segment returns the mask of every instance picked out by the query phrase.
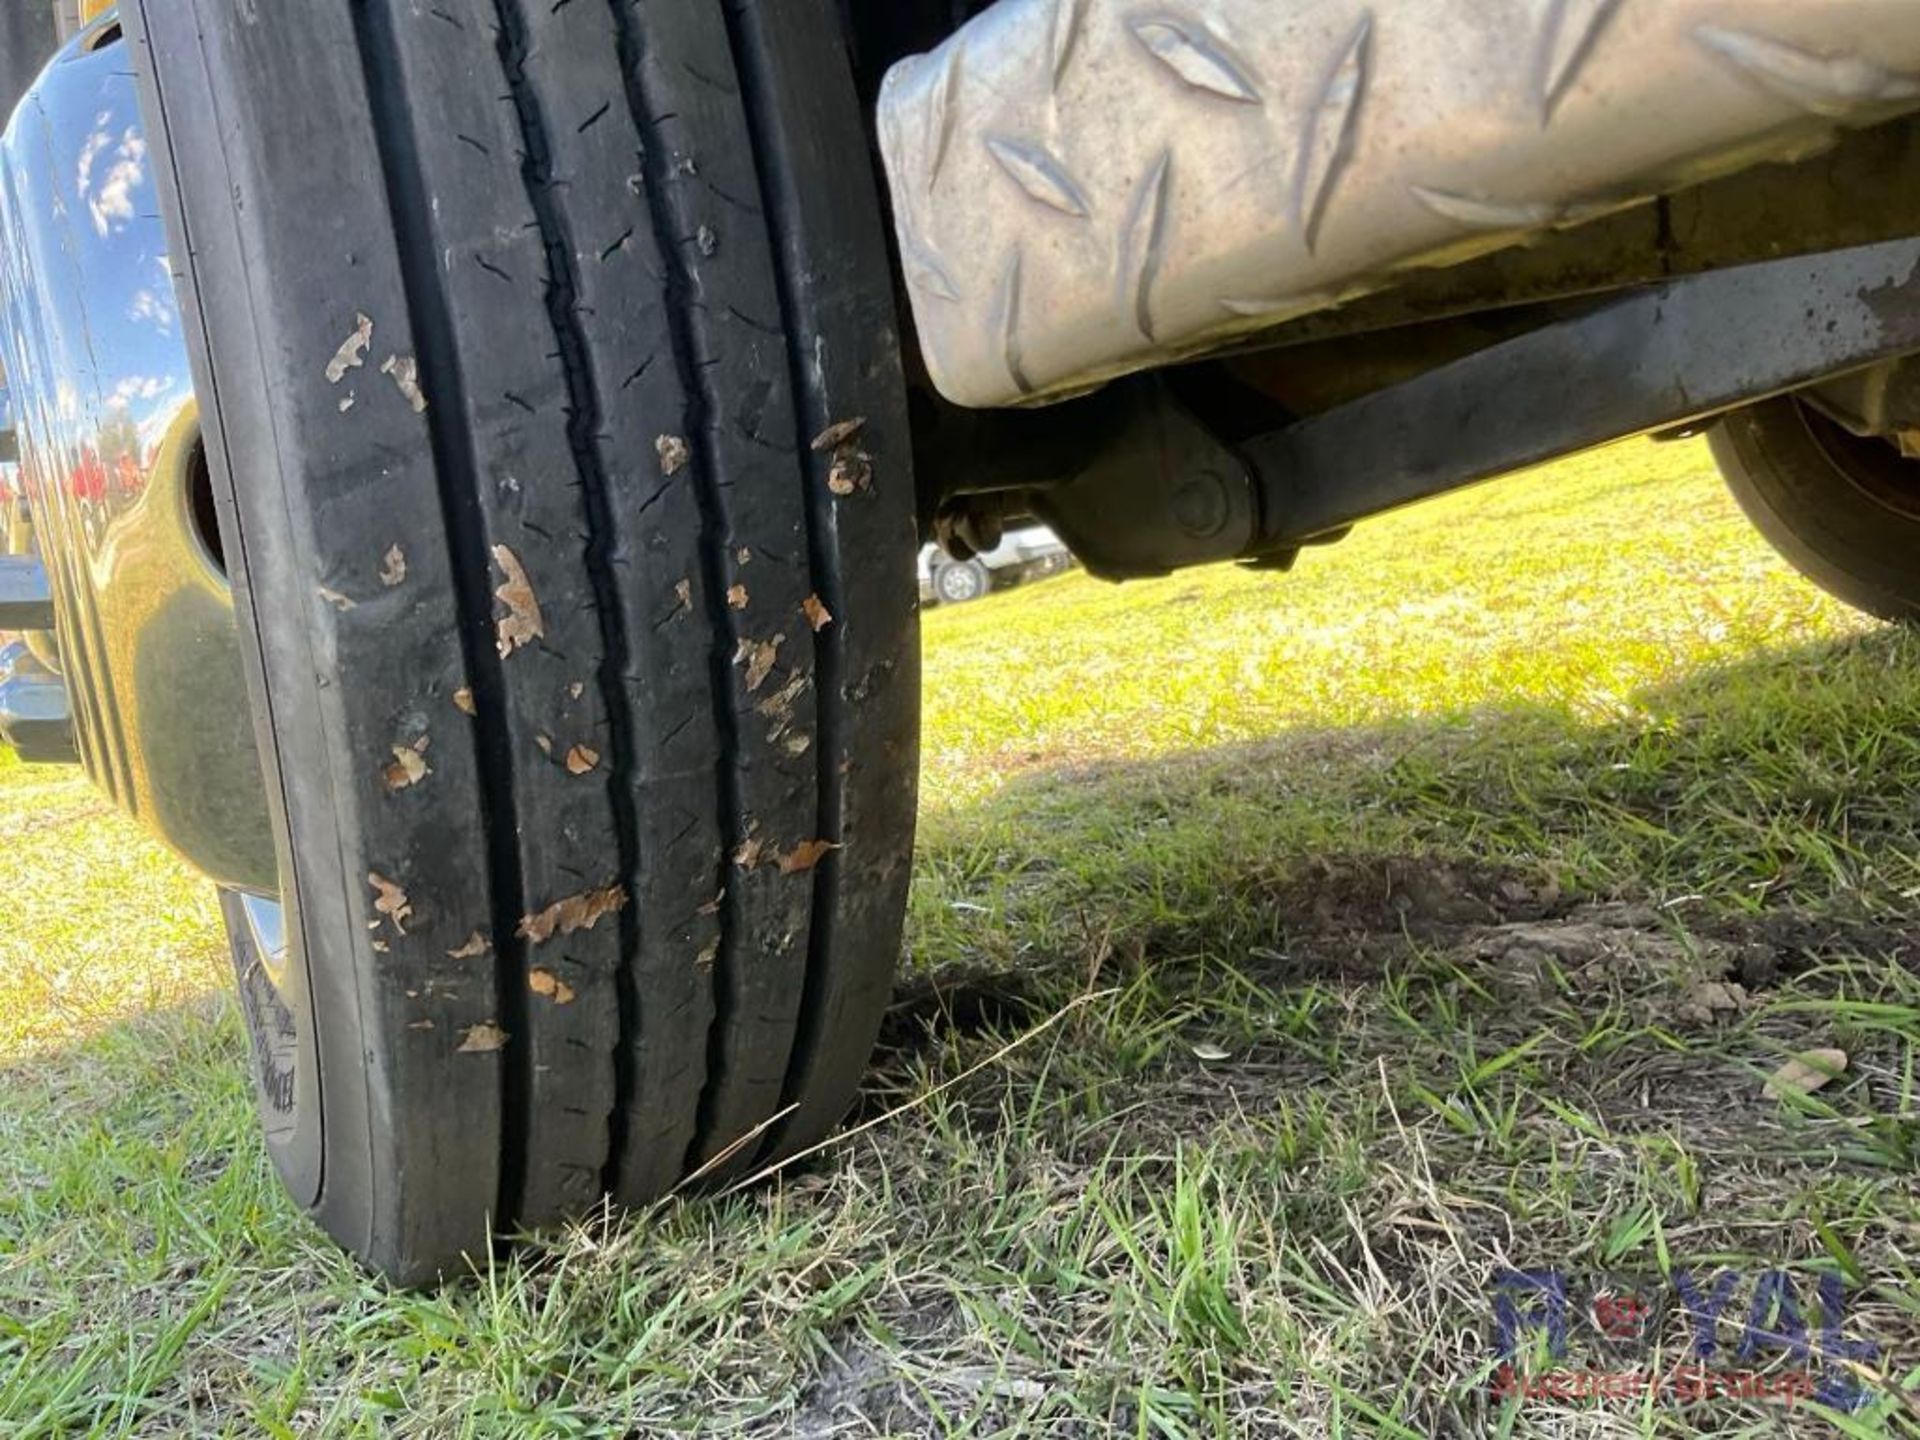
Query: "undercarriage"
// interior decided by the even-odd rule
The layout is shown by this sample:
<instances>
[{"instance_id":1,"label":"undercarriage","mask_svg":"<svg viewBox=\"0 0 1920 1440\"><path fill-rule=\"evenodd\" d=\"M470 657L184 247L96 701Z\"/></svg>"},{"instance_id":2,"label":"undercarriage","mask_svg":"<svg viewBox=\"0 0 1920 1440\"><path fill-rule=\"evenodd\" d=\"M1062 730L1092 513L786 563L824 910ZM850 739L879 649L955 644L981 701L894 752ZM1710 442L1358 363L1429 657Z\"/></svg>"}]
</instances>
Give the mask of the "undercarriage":
<instances>
[{"instance_id":1,"label":"undercarriage","mask_svg":"<svg viewBox=\"0 0 1920 1440\"><path fill-rule=\"evenodd\" d=\"M147 0L117 8L3 0L0 161L0 740L35 762L73 761L224 893L270 1146L294 1197L355 1252L404 1279L434 1276L496 1234L805 1151L843 1113L888 997L912 850L917 694L915 556L932 539L961 567L1036 517L1109 581L1223 562L1283 573L1382 513L1624 437L1707 435L1736 495L1771 541L1818 584L1889 620L1920 614L1920 12L1907 0L1224 0L1142 12L1103 0L1002 0L984 7L796 0L791 7L468 0L423 14L386 0L315 0L271 18L241 0Z\"/></svg>"}]
</instances>

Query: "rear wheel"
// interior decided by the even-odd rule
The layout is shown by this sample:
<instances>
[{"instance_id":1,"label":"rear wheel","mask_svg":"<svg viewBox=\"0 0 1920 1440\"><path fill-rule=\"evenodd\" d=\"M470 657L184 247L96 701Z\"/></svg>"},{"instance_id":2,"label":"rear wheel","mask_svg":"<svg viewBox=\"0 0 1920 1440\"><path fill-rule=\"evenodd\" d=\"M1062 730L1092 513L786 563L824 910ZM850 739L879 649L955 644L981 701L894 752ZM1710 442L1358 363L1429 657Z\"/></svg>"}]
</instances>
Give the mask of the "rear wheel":
<instances>
[{"instance_id":1,"label":"rear wheel","mask_svg":"<svg viewBox=\"0 0 1920 1440\"><path fill-rule=\"evenodd\" d=\"M1889 441L1855 435L1802 402L1787 396L1728 414L1711 432L1712 451L1736 499L1773 546L1803 574L1830 593L1861 610L1891 620L1920 621L1920 461L1906 459Z\"/></svg>"},{"instance_id":2,"label":"rear wheel","mask_svg":"<svg viewBox=\"0 0 1920 1440\"><path fill-rule=\"evenodd\" d=\"M278 911L228 901L271 1148L294 1194L343 1245L401 1280L427 1280L482 1252L494 1233L660 1196L688 1178L802 1148L830 1131L852 1098L891 990L911 854L918 698L913 487L886 250L834 0L749 5L307 0L261 24L224 0L143 0L129 7L197 345L196 369L282 853ZM264 939L260 914L281 916L283 954Z\"/></svg>"}]
</instances>

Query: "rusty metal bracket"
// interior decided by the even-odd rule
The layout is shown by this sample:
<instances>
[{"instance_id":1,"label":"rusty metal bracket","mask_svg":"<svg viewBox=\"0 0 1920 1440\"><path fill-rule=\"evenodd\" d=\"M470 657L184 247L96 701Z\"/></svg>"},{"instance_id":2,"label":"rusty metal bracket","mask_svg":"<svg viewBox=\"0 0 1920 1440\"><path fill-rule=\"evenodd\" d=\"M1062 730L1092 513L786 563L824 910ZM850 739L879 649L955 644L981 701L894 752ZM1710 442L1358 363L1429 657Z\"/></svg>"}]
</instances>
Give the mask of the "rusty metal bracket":
<instances>
[{"instance_id":1,"label":"rusty metal bracket","mask_svg":"<svg viewBox=\"0 0 1920 1440\"><path fill-rule=\"evenodd\" d=\"M1261 480L1264 498L1261 546L1285 547L1394 508L1612 440L1681 424L1920 349L1920 241L1911 239L1713 272L1650 288L1581 317L1546 326L1246 444L1242 452Z\"/></svg>"},{"instance_id":2,"label":"rusty metal bracket","mask_svg":"<svg viewBox=\"0 0 1920 1440\"><path fill-rule=\"evenodd\" d=\"M1693 425L1747 403L1920 352L1920 239L1906 239L1690 276L1633 292L1572 318L1559 319L1290 425L1237 425L1231 436L1181 401L1205 383L1204 371L1178 378L1138 377L1051 410L965 418L943 440L950 503L964 503L968 493L1019 492L1018 503L1055 525L1091 571L1113 579L1149 576L1227 559L1284 569L1301 547L1336 539L1359 520L1617 438Z\"/></svg>"},{"instance_id":3,"label":"rusty metal bracket","mask_svg":"<svg viewBox=\"0 0 1920 1440\"><path fill-rule=\"evenodd\" d=\"M1097 399L1109 421L1104 445L1086 453L1081 467L1068 480L1032 492L1031 509L1059 532L1091 574L1111 579L1140 578L1244 555L1259 541L1261 488L1249 463L1223 442L1159 380L1124 381Z\"/></svg>"}]
</instances>

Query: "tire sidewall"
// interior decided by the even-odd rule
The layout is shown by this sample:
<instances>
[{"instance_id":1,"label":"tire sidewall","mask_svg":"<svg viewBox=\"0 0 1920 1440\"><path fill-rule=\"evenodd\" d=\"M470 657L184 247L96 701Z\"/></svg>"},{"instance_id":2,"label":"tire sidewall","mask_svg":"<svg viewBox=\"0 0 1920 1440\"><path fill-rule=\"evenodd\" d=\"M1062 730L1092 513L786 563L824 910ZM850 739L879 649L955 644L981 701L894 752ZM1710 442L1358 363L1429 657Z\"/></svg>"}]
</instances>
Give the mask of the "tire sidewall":
<instances>
[{"instance_id":1,"label":"tire sidewall","mask_svg":"<svg viewBox=\"0 0 1920 1440\"><path fill-rule=\"evenodd\" d=\"M283 899L287 912L289 951L283 970L284 984L275 984L238 894L223 890L220 903L229 941L241 1016L248 1033L250 1065L264 1138L271 1160L296 1203L309 1208L319 1196L323 1175L324 1131L310 981L297 933L297 908Z\"/></svg>"},{"instance_id":2,"label":"tire sidewall","mask_svg":"<svg viewBox=\"0 0 1920 1440\"><path fill-rule=\"evenodd\" d=\"M1844 454L1823 443L1813 427L1831 423L1812 415L1803 403L1788 396L1736 411L1713 429L1709 444L1738 504L1777 551L1812 582L1855 607L1890 620L1920 620L1920 523L1874 498L1847 473Z\"/></svg>"}]
</instances>

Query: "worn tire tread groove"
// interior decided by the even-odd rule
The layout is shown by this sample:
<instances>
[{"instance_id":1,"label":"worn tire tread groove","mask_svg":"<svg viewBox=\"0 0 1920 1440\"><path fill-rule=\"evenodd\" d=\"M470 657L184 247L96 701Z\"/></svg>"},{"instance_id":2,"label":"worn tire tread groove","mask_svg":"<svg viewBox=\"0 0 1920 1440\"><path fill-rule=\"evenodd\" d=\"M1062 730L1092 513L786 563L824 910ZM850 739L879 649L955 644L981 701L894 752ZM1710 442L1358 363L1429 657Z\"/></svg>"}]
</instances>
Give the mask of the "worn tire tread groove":
<instances>
[{"instance_id":1,"label":"worn tire tread groove","mask_svg":"<svg viewBox=\"0 0 1920 1440\"><path fill-rule=\"evenodd\" d=\"M632 1102L633 1070L624 1037L632 1035L639 1002L632 962L639 950L639 841L632 782L635 771L634 720L624 681L630 652L623 622L619 587L611 559L613 540L610 487L596 441L600 420L593 351L580 326L576 310L578 287L570 222L553 195L552 162L540 103L524 71L529 42L520 0L495 0L500 26L498 46L524 141L522 173L529 201L541 225L549 269L546 300L555 336L558 362L565 373L569 409L568 426L588 528L585 561L601 628L603 651L598 681L608 716L610 752L608 788L618 848L619 878L629 897L619 914L621 962L616 985L620 1022L614 1051L615 1089L607 1146L597 1168L609 1181L617 1172L626 1138L625 1116Z\"/></svg>"},{"instance_id":2,"label":"worn tire tread groove","mask_svg":"<svg viewBox=\"0 0 1920 1440\"><path fill-rule=\"evenodd\" d=\"M717 408L706 367L699 362L690 319L695 291L664 198L668 183L665 140L660 127L672 114L656 119L644 84L644 36L627 0L608 0L627 107L641 139L645 206L663 266L670 354L681 378L685 402L682 432L692 452L686 462L696 488L702 520L701 546L705 561L697 590L716 641L710 656L714 714L722 738L717 776L723 846L715 878L715 892L730 896L720 909L720 947L713 964L714 1013L708 1039L708 1065L695 1133L688 1152L687 1170L696 1169L709 1131L708 1101L725 1068L732 1008L727 978L740 942L731 875L733 854L745 840L745 819L735 763L739 747L739 728L733 711L731 666L739 642L726 600L725 521L716 492L721 481L708 440Z\"/></svg>"},{"instance_id":3,"label":"worn tire tread groove","mask_svg":"<svg viewBox=\"0 0 1920 1440\"><path fill-rule=\"evenodd\" d=\"M918 548L894 291L857 278L892 273L874 169L845 163L846 137L865 130L835 0L728 0L723 9L751 123L759 189L780 264L790 355L800 357L805 446L813 464L807 494L811 542L825 555L814 571L831 590L816 591L834 613L821 656L837 673L822 682L821 724L840 723L837 740L818 747L832 771L820 794L837 809L831 836L844 847L824 856L813 915L828 928L810 966L783 1082L783 1103L797 1106L770 1137L762 1155L790 1155L826 1137L849 1105L892 993L915 815L919 650L912 568L870 563L873 558ZM834 455L811 455L811 438L831 423L865 419L856 443L874 465L871 489L829 499Z\"/></svg>"},{"instance_id":4,"label":"worn tire tread groove","mask_svg":"<svg viewBox=\"0 0 1920 1440\"><path fill-rule=\"evenodd\" d=\"M424 184L391 14L385 6L354 4L352 14L402 272L422 391L429 400L425 416L451 549L467 563L455 567L460 640L474 703L482 816L491 886L490 907L499 1023L511 1036L524 1037L527 1028L526 949L519 936L515 901L523 891L513 791L514 768L502 663L492 644L491 560L482 517L459 486L459 477L478 473L474 440L464 421L465 374L447 297L439 282ZM529 1062L523 1042L503 1050L499 1196L492 1219L497 1232L513 1227L525 1178Z\"/></svg>"},{"instance_id":5,"label":"worn tire tread groove","mask_svg":"<svg viewBox=\"0 0 1920 1440\"><path fill-rule=\"evenodd\" d=\"M833 422L823 393L808 381L793 274L784 259L785 246L775 244L775 274L790 381L798 408L797 439L803 472L810 568L814 593L834 616L845 615L838 550L832 539L832 493L806 470L810 439ZM797 1107L796 1092L826 1028L819 1009L837 944L836 897L842 872L837 852L829 850L815 869L813 915L795 1038L781 1086L780 1112L784 1117ZM825 758L818 768L817 837L838 844L843 836L844 779L837 763L844 741L844 625L833 625L813 634L818 698L816 750ZM765 87L751 82L758 59L754 19L731 0L721 4L735 61L745 81L739 88L752 134L761 212L777 238L792 223L773 193L767 171L782 164L779 148L769 142L775 122L767 113ZM783 1118L755 1148L762 1157L777 1150L789 1124Z\"/></svg>"}]
</instances>

